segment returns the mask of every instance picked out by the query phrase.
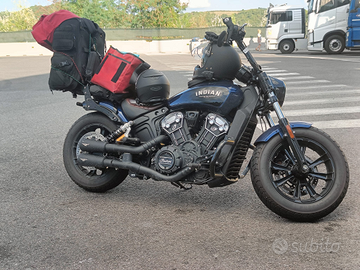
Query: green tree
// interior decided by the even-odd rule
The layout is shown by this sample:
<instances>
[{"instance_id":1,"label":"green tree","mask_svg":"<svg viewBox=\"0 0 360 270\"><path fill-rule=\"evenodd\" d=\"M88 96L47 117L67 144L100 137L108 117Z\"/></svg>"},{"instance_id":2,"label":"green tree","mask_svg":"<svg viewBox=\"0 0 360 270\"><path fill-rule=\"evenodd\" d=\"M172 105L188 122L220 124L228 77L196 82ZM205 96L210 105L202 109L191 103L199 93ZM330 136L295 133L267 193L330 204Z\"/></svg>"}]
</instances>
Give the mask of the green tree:
<instances>
[{"instance_id":1,"label":"green tree","mask_svg":"<svg viewBox=\"0 0 360 270\"><path fill-rule=\"evenodd\" d=\"M240 24L247 23L249 27L261 27L265 26L266 22L266 9L260 8L256 9L253 9L239 12L239 13L233 15L233 21L235 21Z\"/></svg>"},{"instance_id":2,"label":"green tree","mask_svg":"<svg viewBox=\"0 0 360 270\"><path fill-rule=\"evenodd\" d=\"M187 6L178 0L52 0L52 4L48 6L34 6L27 8L19 4L20 10L15 12L0 12L0 31L11 31L30 30L42 14L49 14L61 9L66 9L78 15L92 20L104 29L109 28L187 28L202 28L216 26L224 26L221 19L230 15L234 23L239 24L248 23L248 26L259 27L264 27L266 20L266 9L260 9L244 10L232 12L228 11L198 12L183 13Z\"/></svg>"},{"instance_id":3,"label":"green tree","mask_svg":"<svg viewBox=\"0 0 360 270\"><path fill-rule=\"evenodd\" d=\"M179 14L185 10L187 6L186 4L182 4L179 0L127 0L126 3L126 13L131 15L131 27L136 28L161 27L177 27L180 22Z\"/></svg>"},{"instance_id":4,"label":"green tree","mask_svg":"<svg viewBox=\"0 0 360 270\"><path fill-rule=\"evenodd\" d=\"M114 1L114 0L61 0L61 8L66 9L72 12L81 17L84 17L94 21L102 28L115 28L120 27L124 25L128 16L125 12L125 6L123 2L118 0Z\"/></svg>"},{"instance_id":5,"label":"green tree","mask_svg":"<svg viewBox=\"0 0 360 270\"><path fill-rule=\"evenodd\" d=\"M15 31L28 30L32 29L32 26L37 22L37 18L35 17L34 13L30 8L26 8L20 4L18 4L19 11L11 12L3 12L1 16L0 17L0 32L10 32Z\"/></svg>"}]
</instances>

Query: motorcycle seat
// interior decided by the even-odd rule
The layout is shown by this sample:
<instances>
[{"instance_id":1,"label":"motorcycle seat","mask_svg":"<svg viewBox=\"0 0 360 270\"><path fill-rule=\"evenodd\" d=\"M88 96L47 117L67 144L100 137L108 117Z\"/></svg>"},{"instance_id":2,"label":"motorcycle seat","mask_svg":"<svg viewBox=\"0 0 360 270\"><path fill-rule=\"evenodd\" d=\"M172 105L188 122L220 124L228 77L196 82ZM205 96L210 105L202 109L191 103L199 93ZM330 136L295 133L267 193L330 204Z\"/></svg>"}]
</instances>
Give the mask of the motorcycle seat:
<instances>
[{"instance_id":1,"label":"motorcycle seat","mask_svg":"<svg viewBox=\"0 0 360 270\"><path fill-rule=\"evenodd\" d=\"M128 120L133 120L142 115L159 108L163 105L159 104L152 106L146 106L136 103L138 102L134 99L128 98L124 100L123 100L121 104L121 107L124 114Z\"/></svg>"}]
</instances>

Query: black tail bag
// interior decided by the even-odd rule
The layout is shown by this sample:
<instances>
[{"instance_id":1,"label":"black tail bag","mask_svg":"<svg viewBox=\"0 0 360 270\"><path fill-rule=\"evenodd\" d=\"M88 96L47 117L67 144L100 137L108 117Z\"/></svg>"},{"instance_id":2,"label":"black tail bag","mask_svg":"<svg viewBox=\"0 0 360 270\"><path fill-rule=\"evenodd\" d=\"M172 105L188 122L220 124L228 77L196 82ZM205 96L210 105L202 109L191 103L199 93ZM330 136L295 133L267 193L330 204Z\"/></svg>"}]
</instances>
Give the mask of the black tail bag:
<instances>
[{"instance_id":1,"label":"black tail bag","mask_svg":"<svg viewBox=\"0 0 360 270\"><path fill-rule=\"evenodd\" d=\"M51 90L70 91L75 95L82 94L82 89L90 80L94 72L100 63L105 53L105 33L97 24L85 18L73 18L65 21L58 26L54 32L52 47L55 52L51 60L51 68L49 80L49 86Z\"/></svg>"}]
</instances>

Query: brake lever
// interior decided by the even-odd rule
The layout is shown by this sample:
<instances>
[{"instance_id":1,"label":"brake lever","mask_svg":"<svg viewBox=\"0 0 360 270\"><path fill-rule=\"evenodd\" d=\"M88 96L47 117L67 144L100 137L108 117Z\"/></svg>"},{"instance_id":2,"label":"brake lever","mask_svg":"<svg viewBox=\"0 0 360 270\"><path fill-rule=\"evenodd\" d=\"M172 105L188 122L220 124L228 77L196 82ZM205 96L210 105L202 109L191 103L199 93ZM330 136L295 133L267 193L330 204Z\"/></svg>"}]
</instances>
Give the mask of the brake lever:
<instances>
[{"instance_id":1,"label":"brake lever","mask_svg":"<svg viewBox=\"0 0 360 270\"><path fill-rule=\"evenodd\" d=\"M240 28L239 31L244 31L242 30L246 27L245 26L249 25L247 23L243 24Z\"/></svg>"},{"instance_id":2,"label":"brake lever","mask_svg":"<svg viewBox=\"0 0 360 270\"><path fill-rule=\"evenodd\" d=\"M245 30L245 26L247 26L247 23L244 24L240 27L239 28L238 33L241 38L242 40L246 34Z\"/></svg>"}]
</instances>

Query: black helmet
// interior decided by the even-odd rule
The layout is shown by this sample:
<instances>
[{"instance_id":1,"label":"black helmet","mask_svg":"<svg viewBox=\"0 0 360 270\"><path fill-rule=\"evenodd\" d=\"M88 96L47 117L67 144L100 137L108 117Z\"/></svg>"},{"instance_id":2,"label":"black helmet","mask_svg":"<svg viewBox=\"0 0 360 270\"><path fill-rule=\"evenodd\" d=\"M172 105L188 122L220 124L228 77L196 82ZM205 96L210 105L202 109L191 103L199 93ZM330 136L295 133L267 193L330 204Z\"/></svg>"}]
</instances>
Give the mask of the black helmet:
<instances>
[{"instance_id":1,"label":"black helmet","mask_svg":"<svg viewBox=\"0 0 360 270\"><path fill-rule=\"evenodd\" d=\"M137 79L135 86L136 91L138 99L141 103L148 104L157 103L166 101L169 97L170 93L170 84L166 76L162 72L152 69L147 69L141 73Z\"/></svg>"},{"instance_id":2,"label":"black helmet","mask_svg":"<svg viewBox=\"0 0 360 270\"><path fill-rule=\"evenodd\" d=\"M209 79L221 79L234 80L235 76L239 70L241 66L241 60L239 55L233 47L227 44L220 47L215 43L210 43L204 48L201 62L201 66L196 66L194 72L194 79L203 77Z\"/></svg>"}]
</instances>

